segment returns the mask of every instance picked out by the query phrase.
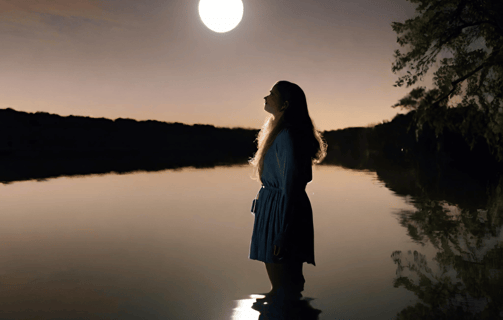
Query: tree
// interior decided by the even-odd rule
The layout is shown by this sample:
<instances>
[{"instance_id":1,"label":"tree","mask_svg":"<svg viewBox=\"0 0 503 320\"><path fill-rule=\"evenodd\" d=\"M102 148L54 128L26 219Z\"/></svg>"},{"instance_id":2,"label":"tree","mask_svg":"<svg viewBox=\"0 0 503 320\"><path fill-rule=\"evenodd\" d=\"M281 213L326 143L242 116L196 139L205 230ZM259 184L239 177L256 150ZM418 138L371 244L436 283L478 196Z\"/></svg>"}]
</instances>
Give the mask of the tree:
<instances>
[{"instance_id":1,"label":"tree","mask_svg":"<svg viewBox=\"0 0 503 320\"><path fill-rule=\"evenodd\" d=\"M406 75L399 77L394 86L402 86L405 80L408 87L416 83L417 79L421 80L442 50L449 50L454 57L442 59L433 79L435 88L428 90L424 87L416 88L392 107L415 110L414 121L416 128L416 141L422 131L424 122L434 128L437 136L446 127L458 129L473 150L476 136L483 136L487 142L491 151L499 161L503 161L503 1L499 0L407 0L413 3L420 3L416 9L417 16L402 23L392 21L392 28L398 34L397 41L402 47L409 45L409 52L403 54L397 49L394 54L395 61L392 65L392 70L395 74L406 67L410 68ZM465 108L466 116L462 123L453 123L447 116L448 107ZM469 47L477 40L484 40L485 48L473 49ZM448 106L449 101L455 96L462 96L462 101L456 105ZM462 90L462 83L466 83L466 90Z\"/></svg>"}]
</instances>

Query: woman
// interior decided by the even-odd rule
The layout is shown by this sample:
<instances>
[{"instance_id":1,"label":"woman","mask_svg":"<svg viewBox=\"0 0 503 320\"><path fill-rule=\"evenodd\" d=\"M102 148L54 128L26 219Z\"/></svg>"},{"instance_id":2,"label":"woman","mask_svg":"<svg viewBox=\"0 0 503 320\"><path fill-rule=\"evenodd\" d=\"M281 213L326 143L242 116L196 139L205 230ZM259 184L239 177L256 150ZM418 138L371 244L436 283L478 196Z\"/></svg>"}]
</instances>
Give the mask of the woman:
<instances>
[{"instance_id":1,"label":"woman","mask_svg":"<svg viewBox=\"0 0 503 320\"><path fill-rule=\"evenodd\" d=\"M278 297L289 299L299 299L305 282L302 272L302 263L306 262L315 265L314 254L314 234L312 210L305 188L312 179L312 165L321 162L326 156L327 145L323 140L321 133L316 130L308 113L306 97L302 89L296 84L286 81L279 81L272 88L269 95L265 97L265 110L270 113L258 135L258 150L255 155L249 162L254 168L255 177L251 177L263 184L252 206L255 218L249 258L264 262L272 287L264 299L268 300Z\"/></svg>"}]
</instances>

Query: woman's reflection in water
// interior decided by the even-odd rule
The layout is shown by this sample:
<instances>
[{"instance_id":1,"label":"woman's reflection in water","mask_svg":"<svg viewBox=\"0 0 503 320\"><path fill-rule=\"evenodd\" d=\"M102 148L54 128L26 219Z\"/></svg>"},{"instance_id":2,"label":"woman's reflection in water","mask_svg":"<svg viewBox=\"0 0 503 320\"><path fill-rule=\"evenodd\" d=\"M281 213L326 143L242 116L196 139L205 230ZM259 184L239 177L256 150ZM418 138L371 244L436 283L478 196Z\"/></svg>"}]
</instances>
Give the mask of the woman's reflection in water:
<instances>
[{"instance_id":1,"label":"woman's reflection in water","mask_svg":"<svg viewBox=\"0 0 503 320\"><path fill-rule=\"evenodd\" d=\"M293 301L287 301L282 303L274 302L260 302L258 301L253 304L252 308L260 313L259 320L317 320L321 311L310 306L308 298L303 300Z\"/></svg>"},{"instance_id":2,"label":"woman's reflection in water","mask_svg":"<svg viewBox=\"0 0 503 320\"><path fill-rule=\"evenodd\" d=\"M231 317L230 320L258 319L277 320L289 319L290 320L314 320L318 319L319 315L322 311L314 308L310 305L312 299L308 298L304 298L301 300L288 300L280 302L276 298L268 302L257 298L264 296L262 295L251 294L248 299L235 300L236 304Z\"/></svg>"}]
</instances>

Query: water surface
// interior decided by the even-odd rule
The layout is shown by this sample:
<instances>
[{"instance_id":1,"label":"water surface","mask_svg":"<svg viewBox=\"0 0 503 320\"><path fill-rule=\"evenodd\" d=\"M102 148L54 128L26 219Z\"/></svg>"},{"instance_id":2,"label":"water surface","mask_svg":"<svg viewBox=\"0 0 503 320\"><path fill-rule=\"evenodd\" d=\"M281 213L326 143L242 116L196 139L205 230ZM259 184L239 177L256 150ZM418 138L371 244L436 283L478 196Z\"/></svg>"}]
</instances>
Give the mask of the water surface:
<instances>
[{"instance_id":1,"label":"water surface","mask_svg":"<svg viewBox=\"0 0 503 320\"><path fill-rule=\"evenodd\" d=\"M247 259L254 219L250 211L251 203L260 187L259 183L249 178L250 169L247 165L209 169L188 169L124 174L93 175L70 178L62 177L45 181L23 181L0 186L0 319L55 319L258 319L261 313L251 308L255 296L271 289L263 262ZM312 308L320 311L318 319L393 319L397 313L419 301L415 294L403 286L394 287L393 283L397 276L396 252L418 251L430 261L438 251L432 244L415 241L410 235L410 230L399 221L400 213L418 210L411 197L398 195L378 179L376 172L356 171L334 166L313 166L313 180L306 189L312 205L314 217L316 266L304 264L305 288L303 295ZM456 208L445 203L446 208L455 212Z\"/></svg>"}]
</instances>

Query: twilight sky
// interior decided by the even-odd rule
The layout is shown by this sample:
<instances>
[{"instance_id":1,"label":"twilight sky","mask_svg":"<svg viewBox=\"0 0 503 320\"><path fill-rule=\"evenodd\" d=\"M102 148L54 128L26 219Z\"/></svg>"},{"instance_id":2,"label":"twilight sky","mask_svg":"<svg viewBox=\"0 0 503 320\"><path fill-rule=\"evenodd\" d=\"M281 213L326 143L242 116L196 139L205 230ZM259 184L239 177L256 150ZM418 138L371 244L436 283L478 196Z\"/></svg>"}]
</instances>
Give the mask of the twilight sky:
<instances>
[{"instance_id":1,"label":"twilight sky","mask_svg":"<svg viewBox=\"0 0 503 320\"><path fill-rule=\"evenodd\" d=\"M198 0L0 0L0 107L30 112L42 111L64 115L80 115L93 117L146 119L191 124L198 123L229 127L260 128L267 114L264 110L264 98L277 80L287 80L298 84L306 94L310 115L319 130L333 130L379 122L405 112L391 106L415 87L422 85L431 88L433 67L423 81L409 88L394 88L393 84L404 71L396 75L391 72L394 50L401 48L396 41L397 36L390 26L393 21L403 22L415 15L415 4L402 0L244 0L244 17L235 29L227 33L214 33L203 24L198 13Z\"/></svg>"}]
</instances>

